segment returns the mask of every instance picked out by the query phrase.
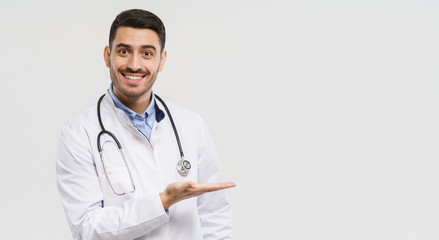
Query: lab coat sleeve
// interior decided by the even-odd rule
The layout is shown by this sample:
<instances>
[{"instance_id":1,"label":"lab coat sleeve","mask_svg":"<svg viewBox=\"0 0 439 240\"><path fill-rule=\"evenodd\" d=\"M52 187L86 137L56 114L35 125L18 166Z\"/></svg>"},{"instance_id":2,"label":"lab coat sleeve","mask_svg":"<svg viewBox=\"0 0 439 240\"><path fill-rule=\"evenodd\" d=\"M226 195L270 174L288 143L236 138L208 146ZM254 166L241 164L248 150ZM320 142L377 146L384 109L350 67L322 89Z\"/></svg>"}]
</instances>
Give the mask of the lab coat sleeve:
<instances>
[{"instance_id":1,"label":"lab coat sleeve","mask_svg":"<svg viewBox=\"0 0 439 240\"><path fill-rule=\"evenodd\" d=\"M158 192L157 195L130 199L117 206L102 206L103 196L94 163L89 139L85 130L78 127L67 126L63 130L60 136L59 146L57 156L56 173L59 192L69 224L73 234L74 239L91 239L95 240L104 239L124 239L122 240L134 239L147 233L158 227L169 220L167 215L164 210Z\"/></svg>"},{"instance_id":2,"label":"lab coat sleeve","mask_svg":"<svg viewBox=\"0 0 439 240\"><path fill-rule=\"evenodd\" d=\"M199 197L197 201L203 236L204 240L232 239L232 221L230 203L227 193L227 190L213 192L204 194ZM202 138L200 146L198 168L199 182L214 183L224 182L224 179L220 165L219 159L214 145L213 140L206 125L202 123L203 128L202 133Z\"/></svg>"}]
</instances>

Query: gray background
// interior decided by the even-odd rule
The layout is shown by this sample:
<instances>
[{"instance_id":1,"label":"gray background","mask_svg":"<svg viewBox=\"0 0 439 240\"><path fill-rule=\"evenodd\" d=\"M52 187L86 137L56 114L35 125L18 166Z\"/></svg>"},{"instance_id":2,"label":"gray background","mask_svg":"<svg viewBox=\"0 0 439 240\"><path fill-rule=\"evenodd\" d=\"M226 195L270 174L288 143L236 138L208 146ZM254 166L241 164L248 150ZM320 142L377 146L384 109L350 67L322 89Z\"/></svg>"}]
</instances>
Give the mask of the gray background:
<instances>
[{"instance_id":1,"label":"gray background","mask_svg":"<svg viewBox=\"0 0 439 240\"><path fill-rule=\"evenodd\" d=\"M29 1L2 1L0 9L1 52L0 58L2 118L1 133L2 166L0 174L2 239L67 239L71 237L56 188L54 169L58 135L61 129L72 117L93 104L109 85L109 74L102 57L112 19L121 11L130 8L148 9L160 16L166 25L168 58L164 71L159 76L154 90L164 97L198 111L206 120L214 136L227 180L234 180L238 186L229 192L233 203L235 239L356 239L439 239L439 204L438 173L439 117L438 110L439 92L438 73L439 55L439 2L432 0L379 0L235 1Z\"/></svg>"}]
</instances>

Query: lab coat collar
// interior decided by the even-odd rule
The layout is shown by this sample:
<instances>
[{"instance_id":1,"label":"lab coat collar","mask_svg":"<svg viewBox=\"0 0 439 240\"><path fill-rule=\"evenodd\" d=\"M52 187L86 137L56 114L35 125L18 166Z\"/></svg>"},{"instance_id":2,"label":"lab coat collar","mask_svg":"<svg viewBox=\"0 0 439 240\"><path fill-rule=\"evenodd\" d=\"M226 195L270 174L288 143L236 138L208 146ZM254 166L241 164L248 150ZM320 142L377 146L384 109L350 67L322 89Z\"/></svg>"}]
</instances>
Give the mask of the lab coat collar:
<instances>
[{"instance_id":1,"label":"lab coat collar","mask_svg":"<svg viewBox=\"0 0 439 240\"><path fill-rule=\"evenodd\" d=\"M114 122L111 122L105 123L106 121L110 121L110 119L113 121L117 119L123 123L125 125L135 128L132 124L125 112L123 110L116 107L108 91L105 95L101 104L102 104L101 108L106 110L107 111L108 111L109 116L114 116L114 118L107 118L103 118L104 124L105 125L110 124L114 124ZM163 119L164 119L166 115L161 109L161 104L159 107L159 101L155 101L156 120L157 124L160 124Z\"/></svg>"},{"instance_id":2,"label":"lab coat collar","mask_svg":"<svg viewBox=\"0 0 439 240\"><path fill-rule=\"evenodd\" d=\"M156 115L156 120L157 122L161 122L164 119L165 115L163 111L159 108L157 101L156 100L154 105L155 109ZM153 95L154 97L154 94Z\"/></svg>"},{"instance_id":3,"label":"lab coat collar","mask_svg":"<svg viewBox=\"0 0 439 240\"><path fill-rule=\"evenodd\" d=\"M123 110L126 114L130 114L131 120L132 122L132 120L137 113L128 108L116 97L112 91L113 84L111 84L109 90L108 88L107 93L113 101L113 103L116 107ZM163 120L165 116L164 112L161 110L157 103L154 92L153 90L151 93L151 100L150 105L151 103L154 107L155 115L155 121L159 122ZM145 111L145 113L149 115L152 112L148 107Z\"/></svg>"}]
</instances>

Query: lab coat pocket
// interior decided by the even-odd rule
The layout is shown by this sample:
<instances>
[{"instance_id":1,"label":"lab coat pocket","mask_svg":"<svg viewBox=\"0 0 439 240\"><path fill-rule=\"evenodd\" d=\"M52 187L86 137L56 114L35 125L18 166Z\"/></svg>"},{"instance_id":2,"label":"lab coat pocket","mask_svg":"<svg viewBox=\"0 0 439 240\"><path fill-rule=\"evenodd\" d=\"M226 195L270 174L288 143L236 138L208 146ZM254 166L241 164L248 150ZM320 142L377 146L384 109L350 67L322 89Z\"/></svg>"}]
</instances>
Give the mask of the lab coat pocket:
<instances>
[{"instance_id":1,"label":"lab coat pocket","mask_svg":"<svg viewBox=\"0 0 439 240\"><path fill-rule=\"evenodd\" d=\"M125 167L119 167L117 168L110 168L106 169L107 180L110 186L109 186L114 193L114 194L118 195L122 195L132 193L134 190L134 184L127 168Z\"/></svg>"},{"instance_id":2,"label":"lab coat pocket","mask_svg":"<svg viewBox=\"0 0 439 240\"><path fill-rule=\"evenodd\" d=\"M98 172L101 178L101 182L104 181L103 190L107 193L114 196L131 195L130 193L134 192L135 185L132 179L131 173L127 164L124 153L117 145L112 139L104 139L102 142L102 152L100 155L101 160L98 168Z\"/></svg>"}]
</instances>

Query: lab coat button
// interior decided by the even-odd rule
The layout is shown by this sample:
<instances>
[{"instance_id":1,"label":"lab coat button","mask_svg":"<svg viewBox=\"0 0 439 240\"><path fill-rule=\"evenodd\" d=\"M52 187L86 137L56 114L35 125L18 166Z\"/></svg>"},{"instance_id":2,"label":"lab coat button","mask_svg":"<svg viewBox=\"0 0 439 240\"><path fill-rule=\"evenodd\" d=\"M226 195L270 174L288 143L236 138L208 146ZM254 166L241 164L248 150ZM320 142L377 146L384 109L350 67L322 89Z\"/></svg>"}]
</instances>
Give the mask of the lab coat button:
<instances>
[{"instance_id":1,"label":"lab coat button","mask_svg":"<svg viewBox=\"0 0 439 240\"><path fill-rule=\"evenodd\" d=\"M155 128L156 132L158 130L158 126L156 126Z\"/></svg>"}]
</instances>

